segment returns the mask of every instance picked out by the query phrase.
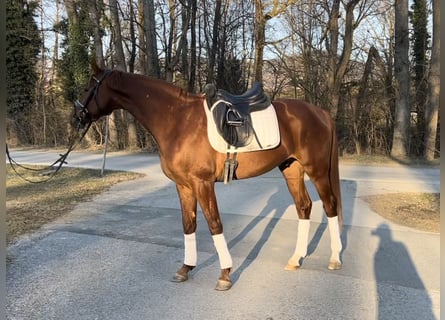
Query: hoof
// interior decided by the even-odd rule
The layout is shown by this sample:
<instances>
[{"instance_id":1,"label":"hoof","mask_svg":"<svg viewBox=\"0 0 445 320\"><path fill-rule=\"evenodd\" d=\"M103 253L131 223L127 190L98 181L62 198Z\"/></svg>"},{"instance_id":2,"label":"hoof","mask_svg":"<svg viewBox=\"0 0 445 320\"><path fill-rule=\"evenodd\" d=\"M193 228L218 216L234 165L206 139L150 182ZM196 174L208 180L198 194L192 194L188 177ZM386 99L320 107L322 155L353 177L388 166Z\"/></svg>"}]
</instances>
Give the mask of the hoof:
<instances>
[{"instance_id":1,"label":"hoof","mask_svg":"<svg viewBox=\"0 0 445 320\"><path fill-rule=\"evenodd\" d=\"M215 290L220 291L225 291L229 290L232 286L232 282L231 281L223 280L219 279L215 288Z\"/></svg>"},{"instance_id":2,"label":"hoof","mask_svg":"<svg viewBox=\"0 0 445 320\"><path fill-rule=\"evenodd\" d=\"M341 262L337 261L330 261L329 266L328 264L328 269L331 270L339 270L343 267L342 266Z\"/></svg>"},{"instance_id":3,"label":"hoof","mask_svg":"<svg viewBox=\"0 0 445 320\"><path fill-rule=\"evenodd\" d=\"M169 281L177 283L184 282L188 280L188 275L184 275L177 273L171 278L171 280Z\"/></svg>"},{"instance_id":4,"label":"hoof","mask_svg":"<svg viewBox=\"0 0 445 320\"><path fill-rule=\"evenodd\" d=\"M284 270L289 271L295 271L299 269L300 267L299 265L295 265L287 264L284 268Z\"/></svg>"}]
</instances>

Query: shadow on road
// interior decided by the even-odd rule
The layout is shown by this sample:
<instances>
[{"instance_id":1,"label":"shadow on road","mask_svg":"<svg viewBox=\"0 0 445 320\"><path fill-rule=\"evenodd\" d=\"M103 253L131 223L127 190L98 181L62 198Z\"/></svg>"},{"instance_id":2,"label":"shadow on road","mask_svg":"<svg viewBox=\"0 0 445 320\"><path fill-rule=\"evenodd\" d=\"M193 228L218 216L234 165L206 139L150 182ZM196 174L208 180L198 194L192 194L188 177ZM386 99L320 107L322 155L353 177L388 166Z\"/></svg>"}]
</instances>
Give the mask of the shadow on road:
<instances>
[{"instance_id":1,"label":"shadow on road","mask_svg":"<svg viewBox=\"0 0 445 320\"><path fill-rule=\"evenodd\" d=\"M289 206L293 207L296 215L295 205L290 195L286 199L283 204L283 193L290 193L284 184L277 189L277 191L270 196L265 206L238 234L228 241L228 247L232 252L234 247L240 243L264 221L269 221L262 232L261 235L250 250L243 255L244 259L240 266L235 269L231 275L232 280L235 284L244 271L255 261L282 217ZM343 202L343 208L344 222L348 224L343 226L342 236L341 234L343 248L342 253L346 250L352 217L354 210L354 202L356 191L356 183L353 181L342 181L342 186L349 195L353 195L353 197L348 197L348 201ZM311 217L315 214L322 214L322 220L309 242L307 257L314 253L321 242L323 235L327 228L327 219L324 210L320 213L313 209ZM193 271L194 274L218 261L218 257L215 253L205 261L199 264ZM320 201L319 197L313 184L306 180L306 186L313 202ZM290 243L295 244L296 238L289 238ZM298 225L298 220L297 220L291 222L295 224L295 231ZM315 221L311 225L311 229L314 228ZM293 251L288 253L289 258ZM328 255L325 260L328 261L329 257ZM283 266L287 262L283 260Z\"/></svg>"},{"instance_id":2,"label":"shadow on road","mask_svg":"<svg viewBox=\"0 0 445 320\"><path fill-rule=\"evenodd\" d=\"M380 320L394 318L394 312L395 306L406 305L406 307L401 309L406 311L405 315L407 319L435 319L432 309L432 302L411 258L409 253L404 244L393 239L391 229L389 225L383 223L370 233L379 238L379 245L374 257L374 268L377 291L377 300L378 304L377 317ZM417 289L415 298L401 292L398 286L402 286ZM420 296L419 292L424 292Z\"/></svg>"},{"instance_id":3,"label":"shadow on road","mask_svg":"<svg viewBox=\"0 0 445 320\"><path fill-rule=\"evenodd\" d=\"M247 255L242 263L232 274L232 279L234 283L238 280L243 271L246 270L257 257L259 253L269 238L273 230L284 213L285 210L277 208L276 204L280 202L274 198L279 198L280 196L281 190L276 191L269 199L267 204L260 214L256 217L245 227L241 233L229 242L228 246L231 248L243 238L261 221L271 212L273 212L272 217L267 217L271 219L264 229L261 238L257 241L255 245Z\"/></svg>"}]
</instances>

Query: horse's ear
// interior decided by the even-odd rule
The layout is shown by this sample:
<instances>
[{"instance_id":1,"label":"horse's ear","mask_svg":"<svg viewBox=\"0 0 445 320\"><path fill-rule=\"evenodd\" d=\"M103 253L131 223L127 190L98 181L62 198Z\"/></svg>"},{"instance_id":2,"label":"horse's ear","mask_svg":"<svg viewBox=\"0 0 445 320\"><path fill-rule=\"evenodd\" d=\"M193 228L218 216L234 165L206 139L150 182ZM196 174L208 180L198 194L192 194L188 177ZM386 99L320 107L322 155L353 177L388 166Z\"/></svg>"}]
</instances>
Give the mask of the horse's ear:
<instances>
[{"instance_id":1,"label":"horse's ear","mask_svg":"<svg viewBox=\"0 0 445 320\"><path fill-rule=\"evenodd\" d=\"M100 73L102 70L97 63L96 59L94 58L92 58L90 63L93 73L96 74Z\"/></svg>"}]
</instances>

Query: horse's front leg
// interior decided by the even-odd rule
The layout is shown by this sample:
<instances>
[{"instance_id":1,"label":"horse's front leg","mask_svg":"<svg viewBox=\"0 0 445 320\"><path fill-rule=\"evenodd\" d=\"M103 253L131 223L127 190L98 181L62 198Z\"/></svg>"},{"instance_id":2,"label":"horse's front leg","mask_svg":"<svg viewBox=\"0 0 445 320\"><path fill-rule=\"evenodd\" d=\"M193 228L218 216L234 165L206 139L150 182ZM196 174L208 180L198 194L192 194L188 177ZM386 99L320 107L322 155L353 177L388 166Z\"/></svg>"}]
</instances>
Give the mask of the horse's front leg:
<instances>
[{"instance_id":1,"label":"horse's front leg","mask_svg":"<svg viewBox=\"0 0 445 320\"><path fill-rule=\"evenodd\" d=\"M180 201L182 213L184 236L184 262L182 266L175 274L171 280L174 282L183 282L188 280L188 273L196 266L197 262L196 230L196 219L197 199L193 190L185 186L179 185L177 183L177 190Z\"/></svg>"},{"instance_id":2,"label":"horse's front leg","mask_svg":"<svg viewBox=\"0 0 445 320\"><path fill-rule=\"evenodd\" d=\"M229 290L232 286L232 282L230 278L230 273L232 266L232 260L223 232L223 228L217 204L214 188L214 182L204 181L199 181L195 184L196 194L197 194L199 203L207 221L219 259L221 269L221 273L215 288L216 290L221 291Z\"/></svg>"}]
</instances>

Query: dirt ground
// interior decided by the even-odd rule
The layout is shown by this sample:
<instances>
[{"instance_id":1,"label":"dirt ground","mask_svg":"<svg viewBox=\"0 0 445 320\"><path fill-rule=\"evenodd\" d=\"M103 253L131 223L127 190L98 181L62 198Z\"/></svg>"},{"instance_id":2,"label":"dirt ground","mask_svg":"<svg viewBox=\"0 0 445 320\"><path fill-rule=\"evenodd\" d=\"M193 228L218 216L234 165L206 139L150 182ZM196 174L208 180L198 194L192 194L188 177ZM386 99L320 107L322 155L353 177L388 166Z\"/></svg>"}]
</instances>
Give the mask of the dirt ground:
<instances>
[{"instance_id":1,"label":"dirt ground","mask_svg":"<svg viewBox=\"0 0 445 320\"><path fill-rule=\"evenodd\" d=\"M440 233L440 194L414 193L397 193L393 194L378 195L362 197L370 206L372 210L376 212L383 217L398 224L424 231Z\"/></svg>"},{"instance_id":2,"label":"dirt ground","mask_svg":"<svg viewBox=\"0 0 445 320\"><path fill-rule=\"evenodd\" d=\"M424 231L440 233L440 193L433 194L425 193L391 193L393 194L376 195L372 196L362 197L369 205L373 211L385 218L400 225L405 226ZM430 162L420 159L407 159L406 162L397 161L386 156L378 156L374 155L370 156L365 155L361 156L353 155L343 155L339 161L345 163L361 165L378 165L387 166L408 165L432 166L434 167L440 165L440 158Z\"/></svg>"},{"instance_id":3,"label":"dirt ground","mask_svg":"<svg viewBox=\"0 0 445 320\"><path fill-rule=\"evenodd\" d=\"M142 175L139 174L115 171L106 171L101 175L100 170L96 170L75 168L64 168L52 179L46 182L38 183L30 183L21 179L12 169L8 164L6 178L6 213L7 243L13 242L18 236L32 232L38 229L43 225L63 215L67 214L79 203L91 200L94 196L107 190L113 185L120 182L134 179ZM48 178L38 174L30 175L29 171L18 168L19 173L24 175L24 177L35 182L46 180ZM40 167L30 166L32 168L37 169Z\"/></svg>"}]
</instances>

